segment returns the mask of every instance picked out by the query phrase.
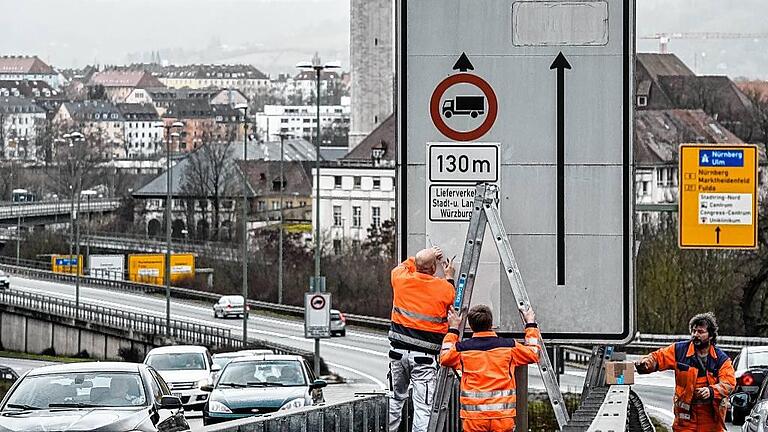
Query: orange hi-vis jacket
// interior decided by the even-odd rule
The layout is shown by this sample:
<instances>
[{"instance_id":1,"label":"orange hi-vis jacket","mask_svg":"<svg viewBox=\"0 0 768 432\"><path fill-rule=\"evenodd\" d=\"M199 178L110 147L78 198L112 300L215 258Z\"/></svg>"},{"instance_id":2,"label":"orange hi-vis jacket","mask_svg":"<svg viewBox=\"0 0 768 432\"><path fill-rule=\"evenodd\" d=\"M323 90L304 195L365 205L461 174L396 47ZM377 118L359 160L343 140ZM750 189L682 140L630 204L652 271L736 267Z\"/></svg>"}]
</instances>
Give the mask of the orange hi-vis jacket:
<instances>
[{"instance_id":1,"label":"orange hi-vis jacket","mask_svg":"<svg viewBox=\"0 0 768 432\"><path fill-rule=\"evenodd\" d=\"M720 431L725 431L725 418L728 405L728 397L735 387L736 383L732 363L729 357L721 350L711 344L706 362L701 362L697 357L694 345L691 341L681 341L656 351L644 357L636 368L640 374L673 369L675 373L674 418L673 430L700 430L706 419L697 419L695 406L704 405L708 406L712 411L712 416L718 423L717 427L705 430ZM708 387L710 391L710 396L708 400L694 400L695 388Z\"/></svg>"},{"instance_id":2,"label":"orange hi-vis jacket","mask_svg":"<svg viewBox=\"0 0 768 432\"><path fill-rule=\"evenodd\" d=\"M392 270L391 275L391 283L393 290L393 307L391 315L391 324L388 336L394 348L408 349L438 355L443 336L448 332L447 311L454 301L455 293L452 283L446 280L422 273L417 272L414 257L410 257Z\"/></svg>"},{"instance_id":3,"label":"orange hi-vis jacket","mask_svg":"<svg viewBox=\"0 0 768 432\"><path fill-rule=\"evenodd\" d=\"M538 362L541 336L536 324L527 324L525 331L525 342L523 346L511 338L498 337L493 331L479 332L475 333L472 338L459 342L459 331L451 328L444 339L440 356L441 364L461 371L460 414L461 419L488 419L516 417L516 385L514 375L514 367Z\"/></svg>"}]
</instances>

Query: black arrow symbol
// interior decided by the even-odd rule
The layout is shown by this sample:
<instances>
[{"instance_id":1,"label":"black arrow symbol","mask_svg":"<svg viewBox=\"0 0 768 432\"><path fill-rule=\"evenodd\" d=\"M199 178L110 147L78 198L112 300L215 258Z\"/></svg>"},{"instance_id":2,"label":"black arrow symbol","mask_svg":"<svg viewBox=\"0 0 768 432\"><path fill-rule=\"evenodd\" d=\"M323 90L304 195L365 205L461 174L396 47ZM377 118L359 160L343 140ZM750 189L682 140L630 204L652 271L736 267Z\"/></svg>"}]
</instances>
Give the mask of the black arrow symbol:
<instances>
[{"instance_id":1,"label":"black arrow symbol","mask_svg":"<svg viewBox=\"0 0 768 432\"><path fill-rule=\"evenodd\" d=\"M565 76L564 69L571 69L571 66L561 51L551 65L549 69L557 69L557 193L558 197L557 208L557 285L561 286L565 284L565 193L564 176L565 162L564 158L565 146Z\"/></svg>"},{"instance_id":2,"label":"black arrow symbol","mask_svg":"<svg viewBox=\"0 0 768 432\"><path fill-rule=\"evenodd\" d=\"M468 70L475 70L472 64L464 52L462 54L454 65L452 70L458 70L462 72L466 72Z\"/></svg>"},{"instance_id":3,"label":"black arrow symbol","mask_svg":"<svg viewBox=\"0 0 768 432\"><path fill-rule=\"evenodd\" d=\"M719 244L720 242L720 235L721 229L718 225L715 229L716 235L716 243Z\"/></svg>"}]
</instances>

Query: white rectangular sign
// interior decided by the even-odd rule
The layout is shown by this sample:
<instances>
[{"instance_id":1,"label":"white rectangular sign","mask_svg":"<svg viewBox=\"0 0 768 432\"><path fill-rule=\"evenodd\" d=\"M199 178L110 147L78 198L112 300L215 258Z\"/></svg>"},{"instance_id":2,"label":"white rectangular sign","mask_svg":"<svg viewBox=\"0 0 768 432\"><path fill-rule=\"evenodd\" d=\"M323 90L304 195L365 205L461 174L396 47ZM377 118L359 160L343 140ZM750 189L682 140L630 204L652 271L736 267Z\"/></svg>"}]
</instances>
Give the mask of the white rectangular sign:
<instances>
[{"instance_id":1,"label":"white rectangular sign","mask_svg":"<svg viewBox=\"0 0 768 432\"><path fill-rule=\"evenodd\" d=\"M305 294L305 338L331 338L330 321L331 293L310 292Z\"/></svg>"},{"instance_id":2,"label":"white rectangular sign","mask_svg":"<svg viewBox=\"0 0 768 432\"><path fill-rule=\"evenodd\" d=\"M423 0L415 1L397 0L398 44L398 161L398 251L403 259L430 245L440 246L448 256L462 255L467 233L472 186L481 181L499 185L498 210L545 338L552 343L624 343L634 334L632 137L634 66L634 0ZM520 335L523 326L491 236L487 231L479 262L472 302L490 304L500 333ZM738 212L739 200L726 201Z\"/></svg>"},{"instance_id":3,"label":"white rectangular sign","mask_svg":"<svg viewBox=\"0 0 768 432\"><path fill-rule=\"evenodd\" d=\"M499 169L498 144L480 144L468 146L444 143L434 143L429 145L430 182L454 182L465 183L494 182L498 181Z\"/></svg>"},{"instance_id":4,"label":"white rectangular sign","mask_svg":"<svg viewBox=\"0 0 768 432\"><path fill-rule=\"evenodd\" d=\"M753 222L753 198L752 194L731 193L699 193L699 216L702 224L726 225L751 225Z\"/></svg>"},{"instance_id":5,"label":"white rectangular sign","mask_svg":"<svg viewBox=\"0 0 768 432\"><path fill-rule=\"evenodd\" d=\"M471 218L472 206L474 201L475 189L475 185L433 184L429 186L429 197L430 221L467 221Z\"/></svg>"},{"instance_id":6,"label":"white rectangular sign","mask_svg":"<svg viewBox=\"0 0 768 432\"><path fill-rule=\"evenodd\" d=\"M125 269L125 257L122 255L90 255L88 258L89 272L90 276L110 280L123 280Z\"/></svg>"}]
</instances>

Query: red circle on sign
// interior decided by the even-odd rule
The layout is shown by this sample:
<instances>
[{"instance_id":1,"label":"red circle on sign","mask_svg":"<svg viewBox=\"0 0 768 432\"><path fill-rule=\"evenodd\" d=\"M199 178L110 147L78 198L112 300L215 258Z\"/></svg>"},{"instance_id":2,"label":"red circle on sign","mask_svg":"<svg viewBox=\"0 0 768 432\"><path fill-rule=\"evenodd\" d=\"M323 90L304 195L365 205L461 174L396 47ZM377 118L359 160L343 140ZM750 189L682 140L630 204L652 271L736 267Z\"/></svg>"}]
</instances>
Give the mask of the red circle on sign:
<instances>
[{"instance_id":1,"label":"red circle on sign","mask_svg":"<svg viewBox=\"0 0 768 432\"><path fill-rule=\"evenodd\" d=\"M470 141L475 140L483 136L490 130L494 123L496 118L498 109L496 96L491 86L483 79L477 75L466 73L459 73L450 76L439 83L432 95L430 102L430 113L433 123L442 134L451 139L457 141ZM443 121L440 111L440 100L447 89L454 85L460 83L466 83L474 85L482 90L488 101L488 113L486 118L480 126L473 130L463 132L454 130Z\"/></svg>"},{"instance_id":2,"label":"red circle on sign","mask_svg":"<svg viewBox=\"0 0 768 432\"><path fill-rule=\"evenodd\" d=\"M320 295L315 295L317 296L313 296L310 300L310 303L313 308L314 309L318 310L322 309L325 305L325 299L324 297Z\"/></svg>"}]
</instances>

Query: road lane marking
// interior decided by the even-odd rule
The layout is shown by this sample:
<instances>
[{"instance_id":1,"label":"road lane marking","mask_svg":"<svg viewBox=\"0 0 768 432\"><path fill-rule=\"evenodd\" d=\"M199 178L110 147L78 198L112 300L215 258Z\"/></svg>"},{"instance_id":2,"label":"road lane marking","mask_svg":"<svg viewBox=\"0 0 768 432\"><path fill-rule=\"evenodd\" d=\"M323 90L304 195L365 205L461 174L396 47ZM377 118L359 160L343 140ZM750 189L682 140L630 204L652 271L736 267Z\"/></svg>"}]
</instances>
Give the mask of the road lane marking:
<instances>
[{"instance_id":1,"label":"road lane marking","mask_svg":"<svg viewBox=\"0 0 768 432\"><path fill-rule=\"evenodd\" d=\"M388 353L376 351L364 348L334 342L324 341L322 345L348 350L355 351L370 355L384 358L388 358ZM196 318L182 315L174 314L172 318L233 330L231 329L241 330L241 326ZM160 316L158 311L149 311L145 308L137 307L94 298L90 298L88 302L122 309L130 309L143 313L151 312L150 314L156 316ZM299 342L306 344L313 344L313 340L277 332L254 329L249 324L249 332L293 340ZM156 303L164 303L163 299L156 299L149 297L141 297L142 299ZM61 296L73 299L75 295L56 292ZM28 289L50 293L51 292L31 287L27 287ZM118 293L125 297L136 297L138 296L122 293Z\"/></svg>"},{"instance_id":2,"label":"road lane marking","mask_svg":"<svg viewBox=\"0 0 768 432\"><path fill-rule=\"evenodd\" d=\"M380 390L386 390L387 386L383 382L372 376L355 369L345 366L334 363L326 362L327 365L333 367L345 370L354 374L358 375L371 381L378 386L379 386Z\"/></svg>"}]
</instances>

